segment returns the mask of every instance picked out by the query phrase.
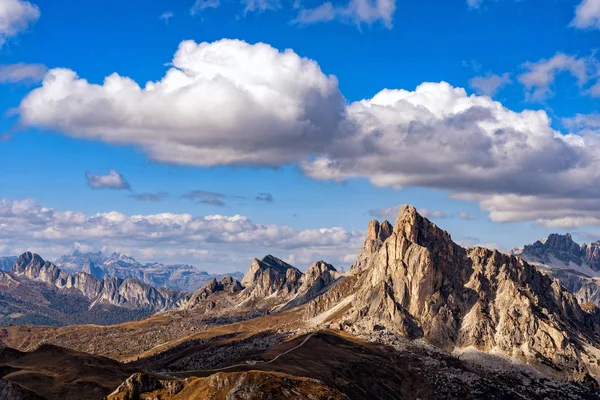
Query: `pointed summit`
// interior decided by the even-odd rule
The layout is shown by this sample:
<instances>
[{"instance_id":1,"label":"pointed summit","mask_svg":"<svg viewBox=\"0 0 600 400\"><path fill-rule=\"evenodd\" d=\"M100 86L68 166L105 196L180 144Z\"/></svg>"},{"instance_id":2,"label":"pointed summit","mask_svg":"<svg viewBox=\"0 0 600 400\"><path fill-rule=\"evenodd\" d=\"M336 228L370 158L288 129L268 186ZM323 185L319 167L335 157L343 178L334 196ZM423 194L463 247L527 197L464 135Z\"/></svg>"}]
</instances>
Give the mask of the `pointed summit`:
<instances>
[{"instance_id":1,"label":"pointed summit","mask_svg":"<svg viewBox=\"0 0 600 400\"><path fill-rule=\"evenodd\" d=\"M296 291L300 285L300 280L303 274L297 269L291 265L271 255L267 255L261 260L255 258L242 281L246 294L250 297L263 298L278 293L286 295Z\"/></svg>"},{"instance_id":2,"label":"pointed summit","mask_svg":"<svg viewBox=\"0 0 600 400\"><path fill-rule=\"evenodd\" d=\"M380 248L385 241L393 232L393 226L386 220L380 222L376 220L371 220L368 225L367 234L364 244L359 253L356 261L350 268L351 273L357 273L367 268L371 258Z\"/></svg>"},{"instance_id":3,"label":"pointed summit","mask_svg":"<svg viewBox=\"0 0 600 400\"><path fill-rule=\"evenodd\" d=\"M392 234L393 228L391 224L386 220L380 222L376 220L371 220L369 223L367 233L367 239L384 241Z\"/></svg>"},{"instance_id":4,"label":"pointed summit","mask_svg":"<svg viewBox=\"0 0 600 400\"><path fill-rule=\"evenodd\" d=\"M451 241L451 236L446 232L427 219L420 215L415 207L410 205L403 205L400 210L394 226L394 232L401 235L412 242L426 247L433 244L432 242L441 240L445 242Z\"/></svg>"}]
</instances>

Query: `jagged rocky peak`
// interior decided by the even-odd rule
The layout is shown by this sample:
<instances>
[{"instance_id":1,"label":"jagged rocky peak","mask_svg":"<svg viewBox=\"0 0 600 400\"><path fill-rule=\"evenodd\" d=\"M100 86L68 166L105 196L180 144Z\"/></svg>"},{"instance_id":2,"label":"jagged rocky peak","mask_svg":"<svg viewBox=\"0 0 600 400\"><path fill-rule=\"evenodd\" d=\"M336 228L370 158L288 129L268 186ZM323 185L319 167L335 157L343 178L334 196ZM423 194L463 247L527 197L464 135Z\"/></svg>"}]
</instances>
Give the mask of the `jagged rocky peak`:
<instances>
[{"instance_id":1,"label":"jagged rocky peak","mask_svg":"<svg viewBox=\"0 0 600 400\"><path fill-rule=\"evenodd\" d=\"M243 278L242 283L247 294L253 297L267 297L275 293L286 295L296 292L300 285L303 274L298 269L287 263L271 255L267 255L262 260L254 259L248 271Z\"/></svg>"},{"instance_id":2,"label":"jagged rocky peak","mask_svg":"<svg viewBox=\"0 0 600 400\"><path fill-rule=\"evenodd\" d=\"M584 253L585 260L590 268L596 271L600 271L600 241L596 241L589 244L585 244L581 247Z\"/></svg>"},{"instance_id":3,"label":"jagged rocky peak","mask_svg":"<svg viewBox=\"0 0 600 400\"><path fill-rule=\"evenodd\" d=\"M15 276L24 277L31 280L39 281L62 290L76 289L93 304L108 304L128 308L147 308L159 310L179 306L184 293L162 288L156 288L131 278L124 280L115 277L99 279L88 273L82 271L70 276L52 263L45 261L38 255L27 251L19 257L13 266L12 272ZM93 263L89 262L88 267L90 271L94 270Z\"/></svg>"},{"instance_id":4,"label":"jagged rocky peak","mask_svg":"<svg viewBox=\"0 0 600 400\"><path fill-rule=\"evenodd\" d=\"M453 242L450 235L422 216L411 206L402 206L392 233L375 253L358 279L347 281L354 286L338 285L346 294L340 293L334 288L336 302L327 302L317 297L314 308L309 305L308 310L316 310L309 317L319 321L338 304L348 305L345 313L330 321L366 334L383 329L409 337L421 337L442 348L449 350L473 346L483 351L495 351L540 364L540 360L558 370L571 372L575 378L583 379L592 367L583 349L588 346L600 349L598 321L582 310L574 297L555 280L541 273L522 259L479 247L467 250ZM323 297L332 297L328 291Z\"/></svg>"},{"instance_id":5,"label":"jagged rocky peak","mask_svg":"<svg viewBox=\"0 0 600 400\"><path fill-rule=\"evenodd\" d=\"M563 235L554 233L545 238L529 245L526 245L522 248L512 249L511 254L517 255L530 262L541 264L549 268L573 268L580 267L589 268L594 271L600 271L600 242L596 241L588 244L577 244L569 233Z\"/></svg>"},{"instance_id":6,"label":"jagged rocky peak","mask_svg":"<svg viewBox=\"0 0 600 400\"><path fill-rule=\"evenodd\" d=\"M523 250L523 255L534 258L538 258L540 262L551 264L554 258L568 265L571 262L581 266L584 261L582 255L582 250L580 246L573 241L571 234L568 233L564 235L554 233L549 235L546 239L538 241L531 245L525 246Z\"/></svg>"},{"instance_id":7,"label":"jagged rocky peak","mask_svg":"<svg viewBox=\"0 0 600 400\"><path fill-rule=\"evenodd\" d=\"M25 252L17 258L15 263L12 268L12 272L19 273L24 273L28 268L31 269L40 270L45 263L45 261L37 254L30 252Z\"/></svg>"},{"instance_id":8,"label":"jagged rocky peak","mask_svg":"<svg viewBox=\"0 0 600 400\"><path fill-rule=\"evenodd\" d=\"M374 240L379 240L384 241L392 234L393 228L389 221L385 220L380 223L379 221L375 220L371 220L368 225L367 239Z\"/></svg>"},{"instance_id":9,"label":"jagged rocky peak","mask_svg":"<svg viewBox=\"0 0 600 400\"><path fill-rule=\"evenodd\" d=\"M436 226L435 224L420 215L414 206L407 205L403 205L400 210L394 226L394 233L399 234L411 241L411 242L425 246L443 246L447 243L453 243L450 234Z\"/></svg>"},{"instance_id":10,"label":"jagged rocky peak","mask_svg":"<svg viewBox=\"0 0 600 400\"><path fill-rule=\"evenodd\" d=\"M382 324L408 336L426 336L437 344L446 345L450 336L456 338L456 330L459 325L456 316L466 311L460 301L470 295L464 286L467 282L471 267L465 250L452 242L449 234L418 214L417 210L411 206L403 206L400 211L392 234L372 258L364 283L354 302L360 315L371 315Z\"/></svg>"},{"instance_id":11,"label":"jagged rocky peak","mask_svg":"<svg viewBox=\"0 0 600 400\"><path fill-rule=\"evenodd\" d=\"M35 280L39 279L45 282L55 282L61 275L61 271L54 264L45 261L37 254L30 252L26 252L17 258L17 260L11 270L15 274L24 276L27 278Z\"/></svg>"},{"instance_id":12,"label":"jagged rocky peak","mask_svg":"<svg viewBox=\"0 0 600 400\"><path fill-rule=\"evenodd\" d=\"M367 234L364 244L359 253L356 262L351 267L351 273L357 273L367 268L372 257L380 248L383 243L393 232L393 226L386 220L380 222L376 220L371 220L368 225Z\"/></svg>"},{"instance_id":13,"label":"jagged rocky peak","mask_svg":"<svg viewBox=\"0 0 600 400\"><path fill-rule=\"evenodd\" d=\"M207 284L193 294L188 303L187 307L191 307L206 299L212 295L216 293L223 292L231 293L231 294L239 292L244 289L241 283L230 276L225 276L219 281L215 278L211 279Z\"/></svg>"},{"instance_id":14,"label":"jagged rocky peak","mask_svg":"<svg viewBox=\"0 0 600 400\"><path fill-rule=\"evenodd\" d=\"M308 268L305 274L305 278L315 276L321 276L324 274L328 275L334 272L337 272L336 268L332 265L326 262L321 260L314 263Z\"/></svg>"},{"instance_id":15,"label":"jagged rocky peak","mask_svg":"<svg viewBox=\"0 0 600 400\"><path fill-rule=\"evenodd\" d=\"M306 271L301 280L301 285L298 289L296 294L282 309L286 309L292 308L306 303L310 301L324 293L332 287L332 285L342 278L343 274L339 273L332 265L323 261L319 261L312 264Z\"/></svg>"},{"instance_id":16,"label":"jagged rocky peak","mask_svg":"<svg viewBox=\"0 0 600 400\"><path fill-rule=\"evenodd\" d=\"M307 292L315 294L330 285L343 275L337 271L334 266L323 261L317 261L308 268L304 274L301 281L302 284L299 291L300 293Z\"/></svg>"}]
</instances>

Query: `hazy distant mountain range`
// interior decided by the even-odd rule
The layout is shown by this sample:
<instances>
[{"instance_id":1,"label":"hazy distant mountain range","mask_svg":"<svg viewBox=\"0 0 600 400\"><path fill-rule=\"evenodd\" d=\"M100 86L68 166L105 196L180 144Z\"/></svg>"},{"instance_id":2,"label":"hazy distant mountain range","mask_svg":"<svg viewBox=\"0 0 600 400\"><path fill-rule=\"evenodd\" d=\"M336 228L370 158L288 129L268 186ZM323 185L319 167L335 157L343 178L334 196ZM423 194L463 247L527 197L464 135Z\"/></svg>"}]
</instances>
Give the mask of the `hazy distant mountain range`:
<instances>
[{"instance_id":1,"label":"hazy distant mountain range","mask_svg":"<svg viewBox=\"0 0 600 400\"><path fill-rule=\"evenodd\" d=\"M234 272L226 274L210 274L193 266L184 264L141 263L131 257L117 253L107 254L100 252L82 252L77 250L72 253L61 256L53 263L64 271L71 274L83 271L99 279L116 277L122 279L132 278L156 287L166 287L172 289L191 293L200 288L214 278L219 280L228 275L240 281L244 274L240 272ZM16 260L16 256L10 257L0 257L0 270L9 271Z\"/></svg>"},{"instance_id":2,"label":"hazy distant mountain range","mask_svg":"<svg viewBox=\"0 0 600 400\"><path fill-rule=\"evenodd\" d=\"M0 325L18 324L63 325L79 323L112 324L131 320L150 315L158 311L180 307L187 299L187 293L162 287L157 288L132 278L123 279L116 277L107 277L99 279L83 271L70 275L52 263L43 260L39 255L27 252L17 258L9 271L0 271Z\"/></svg>"},{"instance_id":3,"label":"hazy distant mountain range","mask_svg":"<svg viewBox=\"0 0 600 400\"><path fill-rule=\"evenodd\" d=\"M4 257L0 257L0 271L10 271L10 270L17 259L17 256L6 256Z\"/></svg>"}]
</instances>

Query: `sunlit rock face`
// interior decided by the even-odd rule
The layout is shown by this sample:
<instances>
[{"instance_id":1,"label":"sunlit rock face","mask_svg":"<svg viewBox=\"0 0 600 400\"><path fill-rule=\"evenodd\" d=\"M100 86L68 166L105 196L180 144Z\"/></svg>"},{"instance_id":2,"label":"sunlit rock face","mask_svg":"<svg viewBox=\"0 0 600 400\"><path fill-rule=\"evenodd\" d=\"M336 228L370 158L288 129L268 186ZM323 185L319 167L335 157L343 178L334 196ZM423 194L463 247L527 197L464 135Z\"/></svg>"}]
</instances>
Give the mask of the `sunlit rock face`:
<instances>
[{"instance_id":1,"label":"sunlit rock face","mask_svg":"<svg viewBox=\"0 0 600 400\"><path fill-rule=\"evenodd\" d=\"M448 350L472 346L483 351L496 351L533 362L546 363L560 369L571 371L576 378L582 378L591 368L588 357L582 349L586 346L600 347L595 338L599 330L597 311L583 311L574 296L562 287L558 281L542 273L522 259L483 248L465 249L453 242L449 234L418 214L414 207L403 205L391 233L371 256L364 268L356 273L344 288L339 285L307 306L308 317L315 318L340 304L352 304L338 320L340 327L367 333L384 329L409 337L424 338L431 343ZM376 223L369 228L367 243L377 237Z\"/></svg>"}]
</instances>

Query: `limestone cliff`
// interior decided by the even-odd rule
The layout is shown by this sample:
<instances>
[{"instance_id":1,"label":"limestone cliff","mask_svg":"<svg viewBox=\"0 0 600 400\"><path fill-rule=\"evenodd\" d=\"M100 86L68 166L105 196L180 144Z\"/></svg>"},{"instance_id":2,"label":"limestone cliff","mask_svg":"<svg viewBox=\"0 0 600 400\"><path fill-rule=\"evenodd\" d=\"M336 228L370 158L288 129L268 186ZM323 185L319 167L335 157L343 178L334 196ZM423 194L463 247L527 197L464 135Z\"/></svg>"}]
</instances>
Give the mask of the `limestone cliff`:
<instances>
[{"instance_id":1,"label":"limestone cliff","mask_svg":"<svg viewBox=\"0 0 600 400\"><path fill-rule=\"evenodd\" d=\"M265 298L273 295L281 298L285 298L289 297L297 292L301 284L301 278L303 274L298 269L271 255L267 255L262 260L254 259L249 269L242 280L242 284L245 288L243 293L245 298L254 298L256 299Z\"/></svg>"},{"instance_id":2,"label":"limestone cliff","mask_svg":"<svg viewBox=\"0 0 600 400\"><path fill-rule=\"evenodd\" d=\"M223 293L233 295L244 289L240 282L234 279L230 276L225 276L219 281L214 278L205 285L201 289L197 290L185 304L184 309L192 309L202 304L212 296L219 293ZM213 308L217 305L212 301L206 304L208 308Z\"/></svg>"},{"instance_id":3,"label":"limestone cliff","mask_svg":"<svg viewBox=\"0 0 600 400\"><path fill-rule=\"evenodd\" d=\"M376 220L371 220L368 225L367 236L363 246L359 252L356 262L351 266L350 273L356 273L368 268L369 263L373 256L381 247L387 238L392 234L393 228L391 224L386 220L380 222Z\"/></svg>"},{"instance_id":4,"label":"limestone cliff","mask_svg":"<svg viewBox=\"0 0 600 400\"><path fill-rule=\"evenodd\" d=\"M343 275L336 270L332 265L323 261L319 261L312 264L303 275L301 279L301 284L297 291L297 293L288 303L283 306L283 309L289 309L306 303L320 295L332 287L332 285L343 278Z\"/></svg>"},{"instance_id":5,"label":"limestone cliff","mask_svg":"<svg viewBox=\"0 0 600 400\"><path fill-rule=\"evenodd\" d=\"M562 287L559 282L543 274L521 259L483 248L465 249L453 242L449 234L418 214L414 207L403 206L392 232L372 256L367 267L356 278L353 285L346 288L345 298L333 289L321 297L328 298L338 297L335 302L325 302L320 297L307 307L308 316L317 321L326 320L325 316L340 305L348 304L341 316L337 313L334 322L347 329L369 332L385 329L409 337L421 337L442 348L449 350L472 346L484 351L495 351L560 370L568 371L573 377L582 379L590 371L598 372L594 363L600 356L599 327L596 320L581 309L575 297Z\"/></svg>"}]
</instances>

